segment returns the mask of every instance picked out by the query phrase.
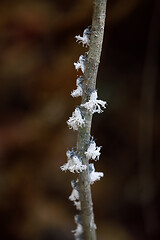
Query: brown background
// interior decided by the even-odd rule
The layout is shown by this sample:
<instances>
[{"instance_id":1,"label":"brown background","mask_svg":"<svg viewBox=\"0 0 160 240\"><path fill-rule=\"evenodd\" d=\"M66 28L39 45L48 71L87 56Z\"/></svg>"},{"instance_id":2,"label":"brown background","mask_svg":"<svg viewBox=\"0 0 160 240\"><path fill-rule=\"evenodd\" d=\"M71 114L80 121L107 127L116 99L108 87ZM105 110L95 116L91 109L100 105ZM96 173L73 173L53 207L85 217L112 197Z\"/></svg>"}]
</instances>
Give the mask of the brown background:
<instances>
[{"instance_id":1,"label":"brown background","mask_svg":"<svg viewBox=\"0 0 160 240\"><path fill-rule=\"evenodd\" d=\"M84 28L91 24L92 8L92 1L62 0L26 0L17 1L1 0L0 7L0 126L0 240L69 240L74 239L70 231L76 227L73 218L76 211L72 204L68 199L71 191L70 181L77 176L61 172L60 167L66 160L65 151L76 145L76 133L68 129L66 123L75 106L80 103L80 99L72 99L69 92L75 88L75 81L78 74L75 70L73 64L85 50L82 46L75 43L74 36L83 33ZM108 0L107 18L101 63L99 70L97 87L100 99L107 100L108 106L103 114L94 116L92 134L96 140L97 145L103 146L100 161L96 163L96 171L104 171L105 177L92 187L96 221L98 229L99 240L152 240L159 239L159 203L160 167L159 158L160 140L159 85L159 32L160 26L159 10L160 0Z\"/></svg>"}]
</instances>

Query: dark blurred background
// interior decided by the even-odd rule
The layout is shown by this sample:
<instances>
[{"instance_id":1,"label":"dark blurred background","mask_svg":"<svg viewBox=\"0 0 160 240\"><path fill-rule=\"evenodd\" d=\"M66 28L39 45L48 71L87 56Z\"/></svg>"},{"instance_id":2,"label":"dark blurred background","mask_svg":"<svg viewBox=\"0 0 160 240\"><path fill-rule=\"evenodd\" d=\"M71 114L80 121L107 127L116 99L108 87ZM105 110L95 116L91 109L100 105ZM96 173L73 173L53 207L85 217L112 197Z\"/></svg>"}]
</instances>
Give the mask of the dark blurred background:
<instances>
[{"instance_id":1,"label":"dark blurred background","mask_svg":"<svg viewBox=\"0 0 160 240\"><path fill-rule=\"evenodd\" d=\"M80 99L71 99L70 91L76 88L75 83L78 74L75 70L73 64L85 50L81 45L75 43L74 36L83 33L84 28L91 24L92 8L92 0L25 0L17 1L1 0L0 7L0 126L0 240L72 240L73 236L70 231L76 228L73 217L77 213L72 203L67 199L71 192L70 180L75 179L76 175L61 172L60 166L66 162L65 151L76 145L76 133L68 129L66 123L75 106L80 103ZM99 70L97 86L100 99L107 100L108 104L107 110L101 115L94 115L92 134L96 140L97 145L102 146L100 161L96 163L96 171L104 171L105 177L99 182L95 183L92 188L96 222L98 229L98 239L105 240L160 240L159 230L160 184L160 137L159 86L160 0L108 0L107 16L103 51Z\"/></svg>"}]
</instances>

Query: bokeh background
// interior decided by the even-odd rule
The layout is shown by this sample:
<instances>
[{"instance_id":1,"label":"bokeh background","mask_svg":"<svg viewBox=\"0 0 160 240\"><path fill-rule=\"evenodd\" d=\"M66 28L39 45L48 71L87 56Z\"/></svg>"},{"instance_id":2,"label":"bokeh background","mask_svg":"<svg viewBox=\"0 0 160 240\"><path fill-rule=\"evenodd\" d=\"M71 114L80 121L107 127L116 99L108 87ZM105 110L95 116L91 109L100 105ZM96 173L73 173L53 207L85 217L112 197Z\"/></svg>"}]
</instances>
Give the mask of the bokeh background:
<instances>
[{"instance_id":1,"label":"bokeh background","mask_svg":"<svg viewBox=\"0 0 160 240\"><path fill-rule=\"evenodd\" d=\"M85 50L80 44L75 43L74 36L83 33L84 28L91 24L92 8L92 0L25 0L17 1L1 0L0 7L0 240L73 240L71 230L76 228L73 217L77 213L72 203L67 199L71 192L70 181L77 176L60 171L60 166L66 162L65 151L76 145L76 133L67 128L66 122L76 105L80 104L80 99L72 99L70 95L71 90L75 89L75 82L78 74L75 70L73 64ZM160 4L160 0L108 0L107 16L103 51L98 76L97 86L100 99L107 100L108 104L107 110L102 115L94 115L92 134L96 140L97 145L102 146L100 161L96 163L96 171L104 171L105 177L99 182L95 183L92 187L96 222L98 229L98 239L105 240L160 240L159 230L160 184L160 139L159 82Z\"/></svg>"}]
</instances>

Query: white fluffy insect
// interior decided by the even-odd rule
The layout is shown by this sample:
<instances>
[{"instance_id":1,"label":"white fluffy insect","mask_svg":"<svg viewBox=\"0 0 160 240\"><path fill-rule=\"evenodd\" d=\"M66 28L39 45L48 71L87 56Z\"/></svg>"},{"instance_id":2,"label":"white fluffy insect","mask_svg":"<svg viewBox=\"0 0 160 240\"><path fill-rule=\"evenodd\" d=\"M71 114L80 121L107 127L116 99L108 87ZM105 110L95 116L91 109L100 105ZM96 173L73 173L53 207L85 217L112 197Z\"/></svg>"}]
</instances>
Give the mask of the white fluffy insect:
<instances>
[{"instance_id":1,"label":"white fluffy insect","mask_svg":"<svg viewBox=\"0 0 160 240\"><path fill-rule=\"evenodd\" d=\"M95 141L92 141L89 146L86 152L85 153L85 154L88 159L92 159L96 161L97 160L99 160L99 157L101 153L100 154L101 146L99 147L97 147Z\"/></svg>"},{"instance_id":2,"label":"white fluffy insect","mask_svg":"<svg viewBox=\"0 0 160 240\"><path fill-rule=\"evenodd\" d=\"M89 46L90 41L90 37L91 33L89 29L90 28L86 28L83 33L83 34L82 38L80 35L76 36L75 37L77 42L82 43L83 47L86 45L86 47Z\"/></svg>"},{"instance_id":3,"label":"white fluffy insect","mask_svg":"<svg viewBox=\"0 0 160 240\"><path fill-rule=\"evenodd\" d=\"M78 130L80 126L82 128L85 124L85 119L83 118L82 117L80 109L77 107L74 112L73 112L71 117L68 119L67 123L70 129L77 130Z\"/></svg>"},{"instance_id":4,"label":"white fluffy insect","mask_svg":"<svg viewBox=\"0 0 160 240\"><path fill-rule=\"evenodd\" d=\"M84 107L87 109L87 110L93 114L97 112L98 113L100 113L104 111L100 108L106 108L106 103L107 105L106 101L98 100L97 99L98 95L97 97L97 92L95 89L95 91L91 93L90 100L87 102L83 104L80 105Z\"/></svg>"},{"instance_id":5,"label":"white fluffy insect","mask_svg":"<svg viewBox=\"0 0 160 240\"><path fill-rule=\"evenodd\" d=\"M71 195L69 196L69 200L72 201L80 200L79 199L79 192L75 189L73 189Z\"/></svg>"},{"instance_id":6,"label":"white fluffy insect","mask_svg":"<svg viewBox=\"0 0 160 240\"><path fill-rule=\"evenodd\" d=\"M67 151L66 154L68 159L67 163L66 163L60 167L62 171L64 171L68 170L73 173L77 172L78 173L82 172L82 171L87 169L87 166L82 164L82 163L79 158L75 155L74 155L72 151Z\"/></svg>"},{"instance_id":7,"label":"white fluffy insect","mask_svg":"<svg viewBox=\"0 0 160 240\"><path fill-rule=\"evenodd\" d=\"M81 210L81 202L79 200L79 193L75 186L75 182L73 181L72 180L71 185L73 189L71 195L69 196L69 200L74 202L74 206L75 205L77 210ZM76 185L78 181L79 180L77 180Z\"/></svg>"},{"instance_id":8,"label":"white fluffy insect","mask_svg":"<svg viewBox=\"0 0 160 240\"><path fill-rule=\"evenodd\" d=\"M74 62L75 69L77 70L81 69L82 73L84 73L85 69L85 56L84 55L80 55L79 60L76 62Z\"/></svg>"},{"instance_id":9,"label":"white fluffy insect","mask_svg":"<svg viewBox=\"0 0 160 240\"><path fill-rule=\"evenodd\" d=\"M71 92L71 96L73 97L77 97L82 96L83 92L82 85L82 77L78 77L76 81L76 83L77 89L76 89Z\"/></svg>"},{"instance_id":10,"label":"white fluffy insect","mask_svg":"<svg viewBox=\"0 0 160 240\"><path fill-rule=\"evenodd\" d=\"M77 215L75 217L75 223L77 224L77 228L74 230L71 231L75 234L74 235L76 240L80 240L83 233L83 228L80 220L80 216L78 215Z\"/></svg>"},{"instance_id":11,"label":"white fluffy insect","mask_svg":"<svg viewBox=\"0 0 160 240\"><path fill-rule=\"evenodd\" d=\"M95 169L94 164L89 164L90 179L90 184L92 184L96 181L100 180L100 178L104 176L104 173L102 172L95 172Z\"/></svg>"}]
</instances>

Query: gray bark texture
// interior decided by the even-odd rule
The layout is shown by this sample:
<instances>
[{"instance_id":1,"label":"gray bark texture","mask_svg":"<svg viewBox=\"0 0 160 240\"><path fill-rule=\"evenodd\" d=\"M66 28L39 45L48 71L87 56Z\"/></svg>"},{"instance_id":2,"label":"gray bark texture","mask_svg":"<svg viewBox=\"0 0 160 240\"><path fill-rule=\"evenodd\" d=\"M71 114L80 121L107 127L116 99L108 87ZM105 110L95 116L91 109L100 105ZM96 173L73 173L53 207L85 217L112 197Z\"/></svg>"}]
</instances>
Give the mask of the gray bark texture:
<instances>
[{"instance_id":1,"label":"gray bark texture","mask_svg":"<svg viewBox=\"0 0 160 240\"><path fill-rule=\"evenodd\" d=\"M91 190L89 178L89 162L84 153L86 152L90 142L91 127L92 121L92 114L86 109L82 107L81 109L83 117L85 118L86 123L84 127L79 129L78 133L77 142L77 148L78 156L82 161L83 164L87 165L87 170L83 171L79 174L79 192L81 204L81 215L83 230L83 236L84 240L96 240L96 234L94 218L92 197L91 194ZM106 11L107 0L95 0L94 3L92 22L91 32L91 36L89 48L89 52L86 60L84 76L83 89L82 104L88 101L92 92L96 89L96 83L98 68L100 61L104 31Z\"/></svg>"}]
</instances>

